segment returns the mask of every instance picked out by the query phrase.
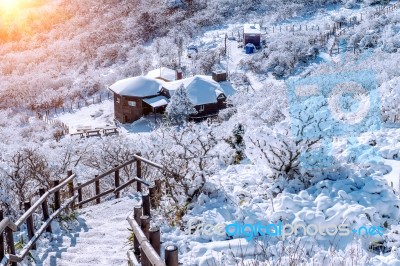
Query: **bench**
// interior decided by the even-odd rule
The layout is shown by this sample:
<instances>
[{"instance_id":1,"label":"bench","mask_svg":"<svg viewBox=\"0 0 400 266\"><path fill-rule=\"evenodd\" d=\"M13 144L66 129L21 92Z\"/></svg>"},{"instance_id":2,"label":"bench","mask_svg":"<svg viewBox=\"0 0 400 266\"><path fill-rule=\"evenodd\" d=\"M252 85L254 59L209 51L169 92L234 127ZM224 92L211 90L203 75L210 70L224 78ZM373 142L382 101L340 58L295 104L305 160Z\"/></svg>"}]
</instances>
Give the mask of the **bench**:
<instances>
[{"instance_id":1,"label":"bench","mask_svg":"<svg viewBox=\"0 0 400 266\"><path fill-rule=\"evenodd\" d=\"M84 133L86 133L86 137L99 136L101 136L100 131L100 129L95 129L93 130L88 130Z\"/></svg>"},{"instance_id":2,"label":"bench","mask_svg":"<svg viewBox=\"0 0 400 266\"><path fill-rule=\"evenodd\" d=\"M115 134L119 134L119 132L117 128L115 127L106 127L108 128L103 128L103 134L106 136Z\"/></svg>"},{"instance_id":3,"label":"bench","mask_svg":"<svg viewBox=\"0 0 400 266\"><path fill-rule=\"evenodd\" d=\"M71 133L70 136L76 136L79 135L82 139L84 136L84 132L79 132L75 133Z\"/></svg>"}]
</instances>

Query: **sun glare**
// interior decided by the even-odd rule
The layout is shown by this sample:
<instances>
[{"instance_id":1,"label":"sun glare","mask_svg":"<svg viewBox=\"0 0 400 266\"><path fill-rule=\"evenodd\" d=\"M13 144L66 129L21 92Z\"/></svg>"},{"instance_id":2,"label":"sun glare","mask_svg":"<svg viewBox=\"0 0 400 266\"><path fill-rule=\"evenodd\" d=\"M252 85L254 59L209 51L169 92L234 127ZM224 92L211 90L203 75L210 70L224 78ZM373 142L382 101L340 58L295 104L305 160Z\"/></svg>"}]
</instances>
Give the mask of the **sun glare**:
<instances>
[{"instance_id":1,"label":"sun glare","mask_svg":"<svg viewBox=\"0 0 400 266\"><path fill-rule=\"evenodd\" d=\"M2 13L5 12L15 12L19 7L19 1L17 0L0 0L0 9Z\"/></svg>"}]
</instances>

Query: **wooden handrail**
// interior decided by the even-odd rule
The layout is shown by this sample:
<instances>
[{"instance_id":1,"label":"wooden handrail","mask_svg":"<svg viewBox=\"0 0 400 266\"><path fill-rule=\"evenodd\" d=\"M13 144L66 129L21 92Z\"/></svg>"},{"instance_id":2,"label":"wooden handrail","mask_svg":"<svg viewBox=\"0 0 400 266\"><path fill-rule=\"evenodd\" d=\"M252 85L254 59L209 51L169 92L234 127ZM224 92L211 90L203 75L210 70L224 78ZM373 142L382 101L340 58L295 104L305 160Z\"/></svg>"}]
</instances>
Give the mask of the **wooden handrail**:
<instances>
[{"instance_id":1,"label":"wooden handrail","mask_svg":"<svg viewBox=\"0 0 400 266\"><path fill-rule=\"evenodd\" d=\"M75 187L73 183L76 175L69 171L66 178L54 181L53 187L46 192L41 189L39 198L31 207L28 200L25 213L14 223L7 217L0 221L0 235L6 231L8 244L14 248L13 237L13 232L18 231L20 226L31 219L36 210L41 207L45 209L44 214L47 210L47 200L53 193L55 198L56 206L54 211L49 217L48 212L43 218L44 222L41 226L38 231L31 229L31 233L29 241L23 248L17 256L14 250L10 250L8 254L2 254L3 258L1 258L0 266L5 266L9 263L15 266L17 262L21 262L34 247L37 241L43 233L50 225L53 220L60 215L61 212L70 205L74 206L76 199L80 199L76 206L81 206L93 200L98 200L102 197L113 192L117 196L119 192L133 183L137 182L139 188L141 184L148 186L151 185L142 179L141 164L142 162L156 168L164 170L163 166L144 158L137 154L134 154L132 159L86 182ZM130 218L128 220L134 230L139 229L134 233L138 238L144 253L148 256L151 263L156 266L165 266L158 253L154 249L151 244L135 221ZM133 177L124 184L119 185L119 170L137 161L137 177ZM115 173L115 188L100 193L99 184L99 180L113 173ZM82 201L82 188L96 182L97 185L96 190L96 196ZM66 187L68 185L70 198L66 200L60 205L60 190ZM74 191L78 191L78 195L74 195Z\"/></svg>"},{"instance_id":2,"label":"wooden handrail","mask_svg":"<svg viewBox=\"0 0 400 266\"><path fill-rule=\"evenodd\" d=\"M67 185L69 182L73 180L76 176L77 175L73 174L61 183L55 187L51 189L44 194L27 210L14 224L18 227L24 223L41 205L50 195L55 193L56 192L57 192Z\"/></svg>"},{"instance_id":3,"label":"wooden handrail","mask_svg":"<svg viewBox=\"0 0 400 266\"><path fill-rule=\"evenodd\" d=\"M15 223L14 223L7 217L3 219L0 223L0 233L2 233L7 229L5 228L9 228L13 231L17 231L17 227L18 228Z\"/></svg>"},{"instance_id":4,"label":"wooden handrail","mask_svg":"<svg viewBox=\"0 0 400 266\"><path fill-rule=\"evenodd\" d=\"M75 205L80 206L81 206L95 200L100 198L106 195L114 192L114 189L110 189L108 190L103 192L90 198L85 200L81 202L79 202Z\"/></svg>"},{"instance_id":5,"label":"wooden handrail","mask_svg":"<svg viewBox=\"0 0 400 266\"><path fill-rule=\"evenodd\" d=\"M8 244L14 246L12 232L15 232L19 230L18 228L30 218L39 207L43 207L43 203L47 201L48 197L53 194L56 194L63 188L68 184L73 181L76 175L72 174L65 179L58 185L49 190L41 195L39 199L30 207L25 212L15 223L11 221L11 219L7 217L0 221L0 234L3 234L7 229L8 240ZM10 254L5 254L3 258L0 258L1 260L0 265L6 265L11 261L13 266L18 262L22 261L28 253L34 246L36 242L39 238L43 232L50 224L53 219L57 217L62 210L76 199L76 197L74 197L68 200L53 213L35 234L32 229L32 234L31 238L25 247L18 256L14 254L15 250L11 249Z\"/></svg>"},{"instance_id":6,"label":"wooden handrail","mask_svg":"<svg viewBox=\"0 0 400 266\"><path fill-rule=\"evenodd\" d=\"M60 184L55 187L51 188L48 192L50 193L48 194L55 194L53 193L57 192L64 187L77 176L74 174L73 174L67 178L60 183Z\"/></svg>"},{"instance_id":7,"label":"wooden handrail","mask_svg":"<svg viewBox=\"0 0 400 266\"><path fill-rule=\"evenodd\" d=\"M133 213L131 213L128 217L127 219L139 243L142 250L146 255L147 258L153 266L166 266L166 265L159 255L154 249L150 243L146 236L140 228L140 227L133 217Z\"/></svg>"},{"instance_id":8,"label":"wooden handrail","mask_svg":"<svg viewBox=\"0 0 400 266\"><path fill-rule=\"evenodd\" d=\"M129 161L102 174L74 188L75 191L77 191L77 190L85 187L107 176L122 168L127 166L131 164L136 161L136 158L134 158Z\"/></svg>"},{"instance_id":9,"label":"wooden handrail","mask_svg":"<svg viewBox=\"0 0 400 266\"><path fill-rule=\"evenodd\" d=\"M139 182L149 187L151 185L147 182L146 182L139 178L135 177L131 179L124 184L119 186L120 187L115 188L114 193L116 193L122 190L128 186L135 182Z\"/></svg>"},{"instance_id":10,"label":"wooden handrail","mask_svg":"<svg viewBox=\"0 0 400 266\"><path fill-rule=\"evenodd\" d=\"M58 210L51 214L47 221L43 224L35 234L31 240L26 244L20 252L19 255L8 255L9 259L9 261L14 262L20 262L25 258L32 247L37 241L42 234L46 229L49 224L59 215L61 211L68 207L68 206L74 202L77 197L77 195L75 196L70 198L65 201Z\"/></svg>"},{"instance_id":11,"label":"wooden handrail","mask_svg":"<svg viewBox=\"0 0 400 266\"><path fill-rule=\"evenodd\" d=\"M161 170L164 170L164 167L160 164L155 163L145 158L135 154L136 155L133 155L134 158L143 162L157 168Z\"/></svg>"},{"instance_id":12,"label":"wooden handrail","mask_svg":"<svg viewBox=\"0 0 400 266\"><path fill-rule=\"evenodd\" d=\"M7 217L3 219L0 223L0 233L3 233L7 227L11 229L13 232L18 231L18 227L24 223L41 205L51 194L53 194L61 189L77 176L73 174L62 182L62 183L55 187L51 189L44 194L36 201L34 205L31 206L28 211L27 211L14 223Z\"/></svg>"},{"instance_id":13,"label":"wooden handrail","mask_svg":"<svg viewBox=\"0 0 400 266\"><path fill-rule=\"evenodd\" d=\"M107 195L113 193L115 194L119 192L130 185L135 182L139 182L147 186L150 186L150 184L136 177L134 177L122 185L119 186L119 187L111 189L108 190L98 194L88 199L81 201L77 203L77 206L83 206L83 205Z\"/></svg>"}]
</instances>

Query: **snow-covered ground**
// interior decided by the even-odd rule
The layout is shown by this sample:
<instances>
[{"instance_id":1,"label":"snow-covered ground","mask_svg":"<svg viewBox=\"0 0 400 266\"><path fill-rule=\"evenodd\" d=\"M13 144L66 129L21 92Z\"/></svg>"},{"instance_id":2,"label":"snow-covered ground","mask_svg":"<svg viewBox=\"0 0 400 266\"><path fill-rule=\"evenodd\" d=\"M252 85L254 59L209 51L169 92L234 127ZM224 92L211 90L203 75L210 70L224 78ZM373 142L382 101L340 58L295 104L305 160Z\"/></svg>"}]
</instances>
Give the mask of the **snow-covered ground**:
<instances>
[{"instance_id":1,"label":"snow-covered ground","mask_svg":"<svg viewBox=\"0 0 400 266\"><path fill-rule=\"evenodd\" d=\"M99 127L114 126L114 110L113 101L107 100L99 104L93 104L74 111L69 113L67 112L56 115L54 118L59 120L66 124L70 128L70 132L74 134L79 127L90 127L94 128Z\"/></svg>"},{"instance_id":2,"label":"snow-covered ground","mask_svg":"<svg viewBox=\"0 0 400 266\"><path fill-rule=\"evenodd\" d=\"M76 133L78 128L86 128L88 127L93 129L98 128L102 128L110 126L115 126L114 113L114 106L112 101L108 100L101 103L89 105L76 110L73 112L68 112L60 113L54 116L53 119L59 120L68 126L70 130L70 133ZM141 119L130 124L121 125L119 129L120 133L144 133L152 131L157 125L155 121L154 115L150 115ZM159 120L162 118L158 115L157 118Z\"/></svg>"},{"instance_id":3,"label":"snow-covered ground","mask_svg":"<svg viewBox=\"0 0 400 266\"><path fill-rule=\"evenodd\" d=\"M400 200L395 195L386 193L388 187L385 180L381 178L355 176L350 178L339 180L324 180L306 190L296 193L284 192L273 199L271 186L279 186L279 181L274 183L261 175L256 166L243 164L239 166L232 166L209 179L208 196L202 195L196 203L189 206L189 212L183 219L186 225L184 230L188 230L189 221L196 227L199 223L215 225L220 224L228 225L237 222L245 224L270 223L277 223L281 221L285 224L303 223L307 225L314 224L323 226L327 224L350 224L350 230L364 225L368 226L377 225L383 222L378 216L383 215L394 217L398 216ZM208 236L201 230L190 233L177 230L164 229L170 234L163 236L170 241L177 242L182 253L182 261L184 265L215 265L212 263L233 263L232 254L237 258L243 258L250 262L254 255L267 258L288 256L288 254L279 255L278 250L274 250L273 246L278 244L283 239L276 237L260 238L256 241L247 241L245 237L230 239L225 236L212 235ZM339 236L324 237L319 235L312 237L300 235L296 237L307 243L304 247L307 253L312 255L315 265L327 265L336 260L350 265L351 244L366 249L371 242L383 239L379 237L351 235L343 237ZM368 263L368 254L360 254L358 259L364 263ZM332 247L344 252L331 255L327 250ZM297 240L291 237L290 240L282 243L293 243ZM282 180L281 186L289 186ZM260 247L264 246L268 250L266 255L265 250ZM400 263L400 259L396 257L396 263ZM389 225L395 221L388 220Z\"/></svg>"},{"instance_id":4,"label":"snow-covered ground","mask_svg":"<svg viewBox=\"0 0 400 266\"><path fill-rule=\"evenodd\" d=\"M393 160L389 160L385 159L384 162L384 164L389 166L391 167L391 171L386 175L384 176L387 181L388 181L389 185L393 186L394 189L400 192L400 161Z\"/></svg>"}]
</instances>

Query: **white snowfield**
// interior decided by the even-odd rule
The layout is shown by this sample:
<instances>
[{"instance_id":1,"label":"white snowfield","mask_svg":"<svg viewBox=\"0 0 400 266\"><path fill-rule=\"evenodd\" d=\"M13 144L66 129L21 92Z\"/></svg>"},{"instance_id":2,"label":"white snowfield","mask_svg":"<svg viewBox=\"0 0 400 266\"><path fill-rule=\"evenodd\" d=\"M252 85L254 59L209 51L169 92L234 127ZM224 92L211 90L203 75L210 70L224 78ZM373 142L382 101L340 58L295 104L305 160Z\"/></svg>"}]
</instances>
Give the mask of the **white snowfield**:
<instances>
[{"instance_id":1,"label":"white snowfield","mask_svg":"<svg viewBox=\"0 0 400 266\"><path fill-rule=\"evenodd\" d=\"M108 201L98 205L88 207L78 211L77 221L75 226L67 233L56 228L53 237L50 241L42 238L38 244L38 251L33 253L36 263L24 265L79 266L85 266L94 265L98 266L127 265L127 252L130 247L127 241L130 235L129 225L126 219L129 214L133 209L135 200L125 196L124 198ZM53 228L58 224L53 221Z\"/></svg>"}]
</instances>

